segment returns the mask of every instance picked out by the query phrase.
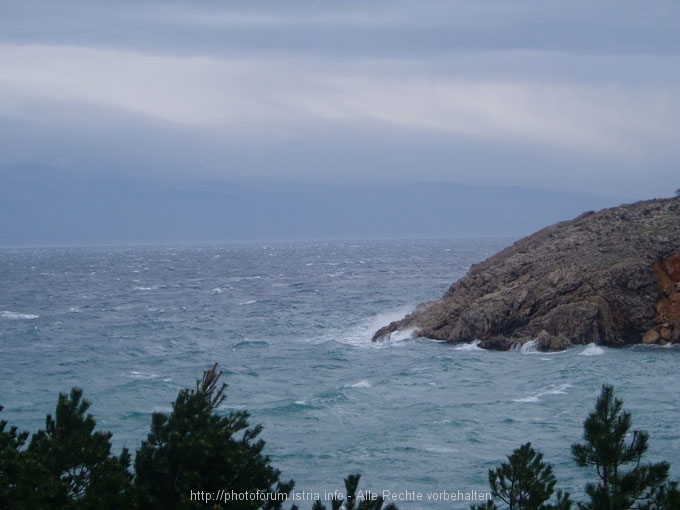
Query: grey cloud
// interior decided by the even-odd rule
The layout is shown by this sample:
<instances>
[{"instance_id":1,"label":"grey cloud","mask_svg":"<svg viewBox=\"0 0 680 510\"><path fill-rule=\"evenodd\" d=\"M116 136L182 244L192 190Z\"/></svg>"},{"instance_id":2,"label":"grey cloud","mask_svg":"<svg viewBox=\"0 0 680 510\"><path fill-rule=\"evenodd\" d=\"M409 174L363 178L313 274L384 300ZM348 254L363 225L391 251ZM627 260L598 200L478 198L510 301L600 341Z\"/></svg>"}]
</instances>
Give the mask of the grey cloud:
<instances>
[{"instance_id":1,"label":"grey cloud","mask_svg":"<svg viewBox=\"0 0 680 510\"><path fill-rule=\"evenodd\" d=\"M206 55L280 51L324 55L412 56L419 57L453 51L539 50L584 54L677 54L680 47L676 22L680 13L680 6L672 0L653 2L614 1L602 2L572 1L445 1L441 0L319 3L301 2L272 3L196 1L192 3L159 1L133 2L27 1L6 6L0 25L3 40L9 42L78 45L132 49L163 54Z\"/></svg>"},{"instance_id":2,"label":"grey cloud","mask_svg":"<svg viewBox=\"0 0 680 510\"><path fill-rule=\"evenodd\" d=\"M64 168L81 174L110 172L186 183L198 178L225 179L247 176L332 182L400 182L442 180L604 191L642 197L677 188L674 175L680 156L676 133L680 130L680 29L678 2L492 1L403 1L312 3L194 2L53 2L28 0L6 4L0 22L0 173L10 173L22 163Z\"/></svg>"},{"instance_id":3,"label":"grey cloud","mask_svg":"<svg viewBox=\"0 0 680 510\"><path fill-rule=\"evenodd\" d=\"M73 112L107 109L187 127L258 137L314 136L320 123L365 133L389 128L412 132L427 132L492 141L513 140L521 144L535 144L608 155L614 159L636 157L646 162L647 140L661 141L671 150L680 115L680 100L674 83L665 87L613 85L608 83L580 84L575 81L544 83L513 77L478 77L466 75L464 68L452 74L432 73L431 68L406 61L373 62L369 59L330 62L301 58L232 59L165 57L126 52L114 52L70 47L28 46L0 46L0 63L7 73L0 77L0 115L68 126L74 121ZM529 65L534 55L527 55L523 65ZM60 104L76 105L74 109L64 109ZM562 55L552 55L558 62Z\"/></svg>"}]
</instances>

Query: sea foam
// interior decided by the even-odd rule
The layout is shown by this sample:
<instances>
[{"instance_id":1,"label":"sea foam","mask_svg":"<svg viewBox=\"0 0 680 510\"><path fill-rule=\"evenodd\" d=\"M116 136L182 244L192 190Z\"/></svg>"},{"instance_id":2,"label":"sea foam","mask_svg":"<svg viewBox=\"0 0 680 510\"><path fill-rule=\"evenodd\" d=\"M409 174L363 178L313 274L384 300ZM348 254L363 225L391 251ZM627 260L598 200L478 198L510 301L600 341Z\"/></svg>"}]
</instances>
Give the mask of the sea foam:
<instances>
[{"instance_id":1,"label":"sea foam","mask_svg":"<svg viewBox=\"0 0 680 510\"><path fill-rule=\"evenodd\" d=\"M463 351L486 351L480 347L479 346L482 340L474 340L473 342L469 343L463 344L454 348L454 350Z\"/></svg>"},{"instance_id":2,"label":"sea foam","mask_svg":"<svg viewBox=\"0 0 680 510\"><path fill-rule=\"evenodd\" d=\"M364 380L362 380L354 384L351 384L350 387L355 388L369 388L372 386L369 381Z\"/></svg>"},{"instance_id":3,"label":"sea foam","mask_svg":"<svg viewBox=\"0 0 680 510\"><path fill-rule=\"evenodd\" d=\"M514 402L525 403L530 403L539 402L542 397L556 395L563 395L568 393L565 391L573 385L567 383L548 388L540 391L533 395L526 397L518 399L513 400Z\"/></svg>"},{"instance_id":4,"label":"sea foam","mask_svg":"<svg viewBox=\"0 0 680 510\"><path fill-rule=\"evenodd\" d=\"M511 351L514 352L518 352L521 354L531 354L540 353L538 338L533 340L529 341L522 344L517 343L512 346Z\"/></svg>"},{"instance_id":5,"label":"sea foam","mask_svg":"<svg viewBox=\"0 0 680 510\"><path fill-rule=\"evenodd\" d=\"M591 343L586 346L584 350L577 355L584 356L594 356L601 355L605 353L604 349L600 347L594 343Z\"/></svg>"},{"instance_id":6,"label":"sea foam","mask_svg":"<svg viewBox=\"0 0 680 510\"><path fill-rule=\"evenodd\" d=\"M39 315L29 314L10 311L0 311L0 318L12 320L31 320L39 318Z\"/></svg>"}]
</instances>

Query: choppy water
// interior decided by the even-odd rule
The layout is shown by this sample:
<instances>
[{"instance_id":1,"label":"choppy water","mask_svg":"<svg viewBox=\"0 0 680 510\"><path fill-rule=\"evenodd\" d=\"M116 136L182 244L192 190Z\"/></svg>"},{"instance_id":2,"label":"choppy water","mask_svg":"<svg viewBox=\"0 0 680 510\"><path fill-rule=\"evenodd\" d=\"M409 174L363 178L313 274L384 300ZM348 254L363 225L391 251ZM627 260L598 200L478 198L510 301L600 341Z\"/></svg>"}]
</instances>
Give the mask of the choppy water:
<instances>
[{"instance_id":1,"label":"choppy water","mask_svg":"<svg viewBox=\"0 0 680 510\"><path fill-rule=\"evenodd\" d=\"M179 389L189 386L216 360L223 366L230 387L227 408L249 409L253 422L264 425L265 450L286 478L295 478L298 492L320 492L342 488L342 478L351 472L362 472L362 489L421 492L487 490L487 471L522 443L530 440L554 466L562 488L579 493L590 474L576 467L570 459L570 444L581 439L582 423L604 383L614 384L636 426L651 433L650 460L669 460L675 478L680 478L680 433L676 385L680 352L676 349L638 348L615 350L590 345L552 354L530 352L488 352L471 345L454 346L421 339L398 338L380 345L369 339L377 328L409 311L416 303L440 297L451 282L463 275L471 265L510 243L503 239L443 241L285 244L202 247L23 249L0 251L0 403L6 407L0 417L33 432L44 425L45 414L53 411L58 392L81 386L101 429L113 431L114 452L127 445L133 451L147 434L152 411L168 410ZM403 508L469 508L469 504L426 502L399 505Z\"/></svg>"}]
</instances>

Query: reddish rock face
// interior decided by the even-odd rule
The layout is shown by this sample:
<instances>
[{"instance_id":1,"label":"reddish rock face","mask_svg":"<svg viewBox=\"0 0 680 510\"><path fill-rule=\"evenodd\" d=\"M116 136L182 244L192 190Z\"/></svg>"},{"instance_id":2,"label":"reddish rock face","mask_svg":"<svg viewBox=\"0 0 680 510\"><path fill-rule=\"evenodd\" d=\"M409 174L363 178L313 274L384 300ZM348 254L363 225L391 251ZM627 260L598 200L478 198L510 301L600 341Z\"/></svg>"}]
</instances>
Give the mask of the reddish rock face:
<instances>
[{"instance_id":1,"label":"reddish rock face","mask_svg":"<svg viewBox=\"0 0 680 510\"><path fill-rule=\"evenodd\" d=\"M655 318L656 326L646 333L642 343L656 343L677 342L680 338L680 252L653 264L653 270L663 294L656 307L657 313Z\"/></svg>"},{"instance_id":2,"label":"reddish rock face","mask_svg":"<svg viewBox=\"0 0 680 510\"><path fill-rule=\"evenodd\" d=\"M663 262L663 266L669 278L676 284L680 282L680 253L679 253L667 258Z\"/></svg>"},{"instance_id":3,"label":"reddish rock face","mask_svg":"<svg viewBox=\"0 0 680 510\"><path fill-rule=\"evenodd\" d=\"M656 331L653 329L651 330L650 330L645 334L643 338L642 343L647 344L654 344L658 343L661 339L661 335Z\"/></svg>"}]
</instances>

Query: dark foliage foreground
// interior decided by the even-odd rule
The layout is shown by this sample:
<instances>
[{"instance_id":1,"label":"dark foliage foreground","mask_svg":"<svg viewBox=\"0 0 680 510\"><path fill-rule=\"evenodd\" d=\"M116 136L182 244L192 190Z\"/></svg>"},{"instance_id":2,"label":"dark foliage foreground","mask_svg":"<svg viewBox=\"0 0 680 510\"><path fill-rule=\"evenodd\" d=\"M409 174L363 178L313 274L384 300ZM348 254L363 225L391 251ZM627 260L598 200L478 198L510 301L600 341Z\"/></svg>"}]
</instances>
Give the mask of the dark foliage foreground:
<instances>
[{"instance_id":1,"label":"dark foliage foreground","mask_svg":"<svg viewBox=\"0 0 680 510\"><path fill-rule=\"evenodd\" d=\"M225 399L226 384L219 382L221 374L214 365L193 388L180 390L171 413L153 413L149 434L136 453L133 475L130 454L125 448L118 457L111 454L111 433L95 431L95 419L87 412L90 405L79 388L72 389L69 395L60 393L54 415L46 416L45 428L30 436L0 420L0 509L128 509L142 508L175 509L210 508L249 509L278 509L287 506L295 482L280 480L280 474L263 452L265 442L258 437L263 427L248 425L248 411L233 411L225 415L215 411ZM615 398L612 386L604 386L593 411L584 422L584 443L572 444L572 454L577 465L592 471L595 480L586 486L587 501L578 503L578 508L599 510L648 509L680 509L680 493L675 482L668 481L669 463L644 463L642 459L648 447L648 435L642 431L631 431L631 415L622 410L622 402ZM489 471L489 483L493 500L471 507L476 510L507 508L513 510L569 510L573 505L569 494L555 489L557 481L551 466L543 461L543 455L527 443L514 451L500 467ZM315 501L311 510L396 510L394 504L386 504L379 495L358 491L360 475L354 474L345 478L345 494L328 502Z\"/></svg>"}]
</instances>

